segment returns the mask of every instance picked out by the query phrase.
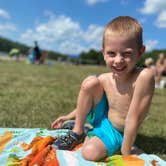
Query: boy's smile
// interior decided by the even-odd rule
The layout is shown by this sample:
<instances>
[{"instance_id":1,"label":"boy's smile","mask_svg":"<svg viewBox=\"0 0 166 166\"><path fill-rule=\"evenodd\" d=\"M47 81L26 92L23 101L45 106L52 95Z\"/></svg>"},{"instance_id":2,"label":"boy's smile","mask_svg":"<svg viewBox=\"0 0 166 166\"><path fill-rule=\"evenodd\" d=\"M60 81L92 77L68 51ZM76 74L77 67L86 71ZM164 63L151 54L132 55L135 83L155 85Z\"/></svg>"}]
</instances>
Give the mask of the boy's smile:
<instances>
[{"instance_id":1,"label":"boy's smile","mask_svg":"<svg viewBox=\"0 0 166 166\"><path fill-rule=\"evenodd\" d=\"M103 51L104 58L108 67L113 74L118 77L125 77L134 69L135 65L139 58L142 53L140 52L139 51L138 47L135 40L130 38L126 36L114 35L110 35L105 39Z\"/></svg>"}]
</instances>

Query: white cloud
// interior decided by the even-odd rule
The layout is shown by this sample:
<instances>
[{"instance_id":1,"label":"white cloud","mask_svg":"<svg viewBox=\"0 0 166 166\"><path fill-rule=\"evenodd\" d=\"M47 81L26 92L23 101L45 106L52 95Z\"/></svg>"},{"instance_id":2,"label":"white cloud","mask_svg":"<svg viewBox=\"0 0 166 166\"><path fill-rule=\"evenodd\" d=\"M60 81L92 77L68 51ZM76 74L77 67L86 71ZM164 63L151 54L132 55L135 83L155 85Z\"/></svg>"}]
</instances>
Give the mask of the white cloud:
<instances>
[{"instance_id":1,"label":"white cloud","mask_svg":"<svg viewBox=\"0 0 166 166\"><path fill-rule=\"evenodd\" d=\"M162 28L166 28L166 11L162 11L159 15L156 21L156 26Z\"/></svg>"},{"instance_id":2,"label":"white cloud","mask_svg":"<svg viewBox=\"0 0 166 166\"><path fill-rule=\"evenodd\" d=\"M87 4L90 5L94 5L98 3L101 3L109 1L110 0L86 0Z\"/></svg>"},{"instance_id":3,"label":"white cloud","mask_svg":"<svg viewBox=\"0 0 166 166\"><path fill-rule=\"evenodd\" d=\"M141 13L146 14L152 14L163 11L164 10L166 10L166 1L164 0L145 0L143 8L140 9Z\"/></svg>"},{"instance_id":4,"label":"white cloud","mask_svg":"<svg viewBox=\"0 0 166 166\"><path fill-rule=\"evenodd\" d=\"M145 46L146 44L146 51L148 52L154 49L155 49L155 48L158 43L158 41L156 40L147 40Z\"/></svg>"},{"instance_id":5,"label":"white cloud","mask_svg":"<svg viewBox=\"0 0 166 166\"><path fill-rule=\"evenodd\" d=\"M99 50L101 49L102 41L102 36L104 27L99 26L95 25L89 25L88 29L83 34L83 38L88 45L90 45L90 47L94 49Z\"/></svg>"},{"instance_id":6,"label":"white cloud","mask_svg":"<svg viewBox=\"0 0 166 166\"><path fill-rule=\"evenodd\" d=\"M64 41L63 43L62 41L59 45L58 49L57 50L58 52L62 52L62 49L64 53L73 55L78 54L83 51L87 51L87 48L84 47L78 43L73 43L75 42L71 43L70 41Z\"/></svg>"},{"instance_id":7,"label":"white cloud","mask_svg":"<svg viewBox=\"0 0 166 166\"><path fill-rule=\"evenodd\" d=\"M160 28L166 28L166 0L145 0L143 8L140 9L140 12L143 14L157 14L158 16L156 22L155 20L155 25Z\"/></svg>"},{"instance_id":8,"label":"white cloud","mask_svg":"<svg viewBox=\"0 0 166 166\"><path fill-rule=\"evenodd\" d=\"M3 23L5 24L0 24L0 29L1 33L7 32L10 31L16 31L17 29L15 25L11 23Z\"/></svg>"},{"instance_id":9,"label":"white cloud","mask_svg":"<svg viewBox=\"0 0 166 166\"><path fill-rule=\"evenodd\" d=\"M83 51L86 51L92 48L100 50L101 46L101 41L102 37L103 27L95 25L89 25L89 27L85 30L83 30L78 22L74 21L69 17L63 16L56 16L51 13L48 22L38 24L35 29L28 29L25 33L21 35L21 42L23 42L27 44L32 45L33 41L36 40L39 42L40 46L44 49L51 49L62 53L71 54L77 54Z\"/></svg>"},{"instance_id":10,"label":"white cloud","mask_svg":"<svg viewBox=\"0 0 166 166\"><path fill-rule=\"evenodd\" d=\"M6 11L2 9L0 9L0 17L4 18L5 19L10 19L11 18L9 13Z\"/></svg>"},{"instance_id":11,"label":"white cloud","mask_svg":"<svg viewBox=\"0 0 166 166\"><path fill-rule=\"evenodd\" d=\"M0 8L0 18L6 19L4 20L0 23L0 35L2 36L6 36L7 37L11 35L11 32L15 32L14 33L18 30L17 29L16 25L11 22L9 22L9 20L11 17L9 13L5 10Z\"/></svg>"},{"instance_id":12,"label":"white cloud","mask_svg":"<svg viewBox=\"0 0 166 166\"><path fill-rule=\"evenodd\" d=\"M96 25L89 25L88 29L85 33L85 40L87 40L89 42L94 42L95 41L97 37L102 36L103 28L104 27L100 27Z\"/></svg>"}]
</instances>

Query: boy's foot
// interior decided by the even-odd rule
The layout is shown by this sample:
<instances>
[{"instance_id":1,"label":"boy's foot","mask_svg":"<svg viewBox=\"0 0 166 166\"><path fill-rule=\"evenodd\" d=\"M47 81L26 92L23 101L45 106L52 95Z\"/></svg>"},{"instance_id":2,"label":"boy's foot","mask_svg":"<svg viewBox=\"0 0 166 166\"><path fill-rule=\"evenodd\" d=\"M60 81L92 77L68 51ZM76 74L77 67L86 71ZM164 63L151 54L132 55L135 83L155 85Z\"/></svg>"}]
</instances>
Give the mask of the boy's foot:
<instances>
[{"instance_id":1,"label":"boy's foot","mask_svg":"<svg viewBox=\"0 0 166 166\"><path fill-rule=\"evenodd\" d=\"M60 136L58 139L57 137L57 139L52 145L53 148L61 150L71 150L77 145L83 142L86 135L84 134L86 133L84 133L80 135L77 134L70 130L69 131L67 135Z\"/></svg>"},{"instance_id":2,"label":"boy's foot","mask_svg":"<svg viewBox=\"0 0 166 166\"><path fill-rule=\"evenodd\" d=\"M139 155L143 153L144 153L144 151L136 146L134 144L131 149L131 154Z\"/></svg>"},{"instance_id":3,"label":"boy's foot","mask_svg":"<svg viewBox=\"0 0 166 166\"><path fill-rule=\"evenodd\" d=\"M62 125L62 129L67 129L72 130L74 127L75 121L73 120L69 120L65 121Z\"/></svg>"},{"instance_id":4,"label":"boy's foot","mask_svg":"<svg viewBox=\"0 0 166 166\"><path fill-rule=\"evenodd\" d=\"M74 128L75 122L74 120L67 120L69 121L65 121L62 126L62 129L67 129L72 130ZM84 129L85 133L87 133L89 131L93 129L93 128L90 124L86 123L85 122Z\"/></svg>"}]
</instances>

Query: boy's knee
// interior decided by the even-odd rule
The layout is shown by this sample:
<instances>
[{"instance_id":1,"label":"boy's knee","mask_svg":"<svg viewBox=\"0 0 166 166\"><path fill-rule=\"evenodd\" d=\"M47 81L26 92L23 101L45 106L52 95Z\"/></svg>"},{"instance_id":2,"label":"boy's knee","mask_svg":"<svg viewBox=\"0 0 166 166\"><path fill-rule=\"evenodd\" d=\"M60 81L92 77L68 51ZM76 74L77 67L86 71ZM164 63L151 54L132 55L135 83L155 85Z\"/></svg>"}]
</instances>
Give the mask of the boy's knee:
<instances>
[{"instance_id":1,"label":"boy's knee","mask_svg":"<svg viewBox=\"0 0 166 166\"><path fill-rule=\"evenodd\" d=\"M101 158L99 158L98 150L93 147L94 146L88 145L82 148L82 155L84 159L91 161L97 161Z\"/></svg>"},{"instance_id":2,"label":"boy's knee","mask_svg":"<svg viewBox=\"0 0 166 166\"><path fill-rule=\"evenodd\" d=\"M88 77L82 82L81 89L87 91L92 90L100 86L100 83L99 79L95 76L90 76Z\"/></svg>"}]
</instances>

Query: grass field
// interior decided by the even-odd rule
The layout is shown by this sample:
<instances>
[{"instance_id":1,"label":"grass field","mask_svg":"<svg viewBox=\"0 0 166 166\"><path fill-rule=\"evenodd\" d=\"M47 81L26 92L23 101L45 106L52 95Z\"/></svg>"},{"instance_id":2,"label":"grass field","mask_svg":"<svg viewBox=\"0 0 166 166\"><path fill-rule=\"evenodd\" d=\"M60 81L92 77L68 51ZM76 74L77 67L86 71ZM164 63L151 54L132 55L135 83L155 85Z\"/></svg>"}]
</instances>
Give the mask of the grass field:
<instances>
[{"instance_id":1,"label":"grass field","mask_svg":"<svg viewBox=\"0 0 166 166\"><path fill-rule=\"evenodd\" d=\"M76 66L63 64L45 65L34 65L26 64L15 62L0 62L0 127L29 128L46 128L50 129L50 123L60 115L70 112L74 107L75 109L77 95L82 81L86 76L90 75L99 74L108 70L104 67L90 66ZM148 153L153 153L158 155L162 158L166 160L166 93L166 89L162 90L157 89L155 92L150 110L150 111L139 131L139 133L137 141L137 145L143 149Z\"/></svg>"}]
</instances>

